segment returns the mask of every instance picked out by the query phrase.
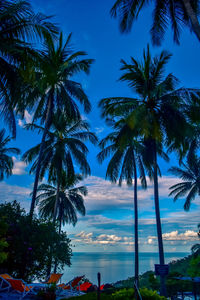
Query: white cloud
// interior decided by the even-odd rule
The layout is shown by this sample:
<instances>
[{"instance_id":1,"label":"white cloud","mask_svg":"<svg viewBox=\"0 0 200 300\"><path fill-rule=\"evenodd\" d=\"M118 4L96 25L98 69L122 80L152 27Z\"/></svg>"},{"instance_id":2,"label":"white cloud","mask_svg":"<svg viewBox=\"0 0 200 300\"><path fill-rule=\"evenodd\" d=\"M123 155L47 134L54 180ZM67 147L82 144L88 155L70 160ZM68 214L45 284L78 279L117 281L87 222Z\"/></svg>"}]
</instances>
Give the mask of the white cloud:
<instances>
[{"instance_id":1,"label":"white cloud","mask_svg":"<svg viewBox=\"0 0 200 300\"><path fill-rule=\"evenodd\" d=\"M26 170L26 164L22 161L18 160L16 157L12 157L14 162L14 166L12 171L13 175L23 175L27 173Z\"/></svg>"},{"instance_id":2,"label":"white cloud","mask_svg":"<svg viewBox=\"0 0 200 300\"><path fill-rule=\"evenodd\" d=\"M24 124L22 120L20 118L18 121L18 125L21 127L23 127Z\"/></svg>"},{"instance_id":3,"label":"white cloud","mask_svg":"<svg viewBox=\"0 0 200 300\"><path fill-rule=\"evenodd\" d=\"M148 239L148 244L152 244L153 243L153 239L151 238Z\"/></svg>"},{"instance_id":4,"label":"white cloud","mask_svg":"<svg viewBox=\"0 0 200 300\"><path fill-rule=\"evenodd\" d=\"M18 119L18 124L21 128L22 127L24 126L24 122L26 125L27 123L31 123L33 118L33 114L31 114L26 110L25 109L24 116L24 120L20 119Z\"/></svg>"},{"instance_id":5,"label":"white cloud","mask_svg":"<svg viewBox=\"0 0 200 300\"><path fill-rule=\"evenodd\" d=\"M84 114L81 114L81 119L84 121L88 121L88 117Z\"/></svg>"},{"instance_id":6,"label":"white cloud","mask_svg":"<svg viewBox=\"0 0 200 300\"><path fill-rule=\"evenodd\" d=\"M73 238L73 242L83 242L87 244L95 245L99 244L100 245L118 245L116 244L122 245L126 245L130 246L134 244L133 239L132 237L120 236L118 236L114 234L110 235L106 234L101 234L97 236L93 236L95 235L91 232L90 233L86 233L83 231L79 232L81 233L76 234L74 240Z\"/></svg>"},{"instance_id":7,"label":"white cloud","mask_svg":"<svg viewBox=\"0 0 200 300\"><path fill-rule=\"evenodd\" d=\"M33 118L33 114L32 116L26 109L24 115L24 116L26 123L31 123Z\"/></svg>"},{"instance_id":8,"label":"white cloud","mask_svg":"<svg viewBox=\"0 0 200 300\"><path fill-rule=\"evenodd\" d=\"M120 188L117 184L113 184L109 181L102 178L94 176L90 176L82 182L87 186L88 190L88 195L85 199L86 206L87 210L101 210L117 208L120 209L125 209L127 208L133 210L133 203L134 199L133 187L127 187L125 182ZM153 189L153 183L148 180L148 186L147 190L142 190L140 182L139 185L138 196L138 200L139 210L151 211L154 212ZM159 185L160 201L167 198L169 193L169 187L176 183L177 183L177 178L165 176L159 179Z\"/></svg>"},{"instance_id":9,"label":"white cloud","mask_svg":"<svg viewBox=\"0 0 200 300\"><path fill-rule=\"evenodd\" d=\"M97 135L102 133L103 132L105 128L103 127L95 127L94 130Z\"/></svg>"},{"instance_id":10,"label":"white cloud","mask_svg":"<svg viewBox=\"0 0 200 300\"><path fill-rule=\"evenodd\" d=\"M6 182L0 182L0 192L1 190L0 197L0 203L3 203L12 201L16 200L20 203L22 207L28 210L30 205L29 201L30 197L30 194L32 190L30 188L22 187L20 186L7 184Z\"/></svg>"},{"instance_id":11,"label":"white cloud","mask_svg":"<svg viewBox=\"0 0 200 300\"><path fill-rule=\"evenodd\" d=\"M190 230L186 230L185 232L181 233L178 232L178 230L162 234L163 240L168 241L198 241L199 239L197 232ZM149 240L151 241L150 244L154 239L158 239L157 238L156 236L149 236L148 238L148 242Z\"/></svg>"}]
</instances>

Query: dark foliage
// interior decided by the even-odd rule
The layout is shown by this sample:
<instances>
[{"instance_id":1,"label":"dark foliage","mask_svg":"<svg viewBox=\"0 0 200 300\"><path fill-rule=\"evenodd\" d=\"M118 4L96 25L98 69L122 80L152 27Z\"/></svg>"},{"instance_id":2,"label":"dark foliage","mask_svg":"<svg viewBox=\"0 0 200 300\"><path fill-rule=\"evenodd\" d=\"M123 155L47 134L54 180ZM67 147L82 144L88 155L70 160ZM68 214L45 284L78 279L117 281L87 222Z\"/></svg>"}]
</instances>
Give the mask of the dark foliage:
<instances>
[{"instance_id":1,"label":"dark foliage","mask_svg":"<svg viewBox=\"0 0 200 300\"><path fill-rule=\"evenodd\" d=\"M0 220L4 220L8 224L8 229L5 237L8 244L7 252L9 253L6 261L0 264L1 272L6 272L17 278L22 278L27 281L31 281L36 278L39 279L45 278L47 271L51 252L53 262L57 261L58 269L60 270L66 265L70 266L70 261L72 253L70 246L70 242L65 233L58 234L52 223L41 221L43 220L34 217L31 223L30 218L26 213L25 210L20 207L20 203L15 202L2 204L0 206Z\"/></svg>"}]
</instances>

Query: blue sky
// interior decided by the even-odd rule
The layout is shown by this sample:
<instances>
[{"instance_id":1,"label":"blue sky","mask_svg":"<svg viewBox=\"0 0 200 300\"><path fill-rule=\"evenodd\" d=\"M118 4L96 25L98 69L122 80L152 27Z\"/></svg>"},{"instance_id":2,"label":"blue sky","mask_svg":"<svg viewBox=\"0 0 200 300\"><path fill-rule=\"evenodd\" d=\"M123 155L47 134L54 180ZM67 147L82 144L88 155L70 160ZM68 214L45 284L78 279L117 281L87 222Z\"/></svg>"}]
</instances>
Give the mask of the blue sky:
<instances>
[{"instance_id":1,"label":"blue sky","mask_svg":"<svg viewBox=\"0 0 200 300\"><path fill-rule=\"evenodd\" d=\"M35 11L40 11L48 15L54 15L53 20L60 25L65 37L72 31L72 42L75 50L83 50L88 53L88 57L95 59L89 76L81 75L78 79L82 84L92 104L92 112L88 115L83 115L91 125L91 129L97 134L100 139L106 135L107 129L100 115L98 103L101 98L112 96L132 96L133 92L123 83L118 81L120 74L120 62L122 58L128 61L131 56L141 59L143 50L149 42L152 54L158 53L163 49L170 51L173 55L166 69L166 74L171 72L180 79L180 86L191 87L199 87L199 76L200 62L199 55L200 45L194 35L184 28L181 37L181 45L177 46L173 42L171 31L167 32L165 40L161 47L152 48L149 32L151 24L151 7L146 7L134 25L131 34L120 34L117 20L111 19L109 11L115 0L104 0L100 1L86 0L31 0ZM121 189L104 180L106 168L106 163L99 165L96 159L98 149L89 145L90 152L88 156L93 175L84 181L88 188L89 193L85 200L87 215L80 218L76 227L69 226L65 228L72 240L72 244L76 246L73 251L133 251L133 190L124 185ZM164 246L166 251L190 251L191 246L198 240L196 234L199 217L200 200L196 199L189 212L184 212L182 199L175 204L172 199L167 197L169 186L179 181L166 172L170 166L177 164L176 158L173 154L169 164L160 161L163 176L160 180L160 201L163 229ZM152 184L150 183L147 191L139 190L140 244L140 251L157 251L156 232ZM27 209L30 204L29 194L32 188L33 176L28 175L28 167L21 162L20 156L15 158L14 175L0 184L1 192L0 197L1 201L18 199ZM22 153L40 141L40 136L24 130L21 126L26 122L31 122L31 113L26 111L25 120L18 120L17 140L12 144L22 149Z\"/></svg>"}]
</instances>

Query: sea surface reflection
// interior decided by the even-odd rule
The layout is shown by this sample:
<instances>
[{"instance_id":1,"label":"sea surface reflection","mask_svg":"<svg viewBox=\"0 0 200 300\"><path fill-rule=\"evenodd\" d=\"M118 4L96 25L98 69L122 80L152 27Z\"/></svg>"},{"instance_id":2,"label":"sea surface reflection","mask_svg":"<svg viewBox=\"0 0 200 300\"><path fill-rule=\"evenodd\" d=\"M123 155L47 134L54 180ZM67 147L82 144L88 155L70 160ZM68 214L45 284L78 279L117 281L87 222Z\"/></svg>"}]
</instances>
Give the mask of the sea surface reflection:
<instances>
[{"instance_id":1,"label":"sea surface reflection","mask_svg":"<svg viewBox=\"0 0 200 300\"><path fill-rule=\"evenodd\" d=\"M133 276L134 272L134 254L129 252L123 253L73 253L72 262L72 266L65 268L63 277L63 281L66 282L78 275L84 275L91 281L96 284L97 282L97 273L100 272L101 273L102 283L111 283L115 282L119 280L127 279L129 277ZM140 274L144 272L150 270L154 270L154 264L158 262L158 253L145 253L140 253ZM165 257L166 263L175 260L180 259L188 255L190 253L165 253Z\"/></svg>"}]
</instances>

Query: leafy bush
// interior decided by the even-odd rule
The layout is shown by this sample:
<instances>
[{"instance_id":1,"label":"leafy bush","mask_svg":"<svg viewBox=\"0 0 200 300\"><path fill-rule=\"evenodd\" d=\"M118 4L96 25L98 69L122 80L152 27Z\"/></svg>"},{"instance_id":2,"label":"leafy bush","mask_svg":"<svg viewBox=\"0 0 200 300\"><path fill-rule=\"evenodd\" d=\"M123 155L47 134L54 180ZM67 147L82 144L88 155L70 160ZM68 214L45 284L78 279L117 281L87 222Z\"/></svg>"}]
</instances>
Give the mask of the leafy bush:
<instances>
[{"instance_id":1,"label":"leafy bush","mask_svg":"<svg viewBox=\"0 0 200 300\"><path fill-rule=\"evenodd\" d=\"M125 299L129 300L133 300L134 296L134 289L122 289L118 291L116 291L116 292L112 294L112 299L115 300L121 300Z\"/></svg>"},{"instance_id":2,"label":"leafy bush","mask_svg":"<svg viewBox=\"0 0 200 300\"><path fill-rule=\"evenodd\" d=\"M82 296L73 297L69 298L65 299L67 298L60 299L63 300L71 300L69 299L74 300L97 300L97 294L96 292L92 292ZM111 295L107 295L106 293L101 293L101 298L99 299L104 300L109 300L113 299Z\"/></svg>"},{"instance_id":3,"label":"leafy bush","mask_svg":"<svg viewBox=\"0 0 200 300\"><path fill-rule=\"evenodd\" d=\"M196 255L193 257L192 258L190 262L190 265L188 269L188 274L192 277L199 277L200 275L200 255Z\"/></svg>"},{"instance_id":4,"label":"leafy bush","mask_svg":"<svg viewBox=\"0 0 200 300\"><path fill-rule=\"evenodd\" d=\"M140 288L140 293L142 297L143 300L165 300L166 298L162 296L158 295L157 291L150 290L146 288L142 288L141 290Z\"/></svg>"},{"instance_id":5,"label":"leafy bush","mask_svg":"<svg viewBox=\"0 0 200 300\"><path fill-rule=\"evenodd\" d=\"M131 300L135 299L134 296L134 289L122 289L112 294L112 298L110 299L117 300ZM159 296L156 291L150 290L146 288L142 288L141 290L140 288L140 293L142 297L143 300L164 300L167 298Z\"/></svg>"},{"instance_id":6,"label":"leafy bush","mask_svg":"<svg viewBox=\"0 0 200 300\"><path fill-rule=\"evenodd\" d=\"M2 220L0 220L0 263L2 263L7 259L8 253L6 251L7 246L8 248L8 243L6 241L5 236L7 232L8 227L6 223Z\"/></svg>"},{"instance_id":7,"label":"leafy bush","mask_svg":"<svg viewBox=\"0 0 200 300\"><path fill-rule=\"evenodd\" d=\"M134 290L133 288L129 289L125 289L125 288L115 292L111 295L110 295L106 293L101 293L101 300L134 300ZM166 298L158 295L156 291L149 290L146 288L142 288L144 289L140 289L140 292L143 300L166 300ZM80 297L74 297L70 299L77 300L96 300L97 298L97 294L95 293L89 293L85 295Z\"/></svg>"},{"instance_id":8,"label":"leafy bush","mask_svg":"<svg viewBox=\"0 0 200 300\"><path fill-rule=\"evenodd\" d=\"M70 241L65 233L58 234L54 225L48 221L44 221L38 218L34 217L30 223L29 215L20 207L20 203L15 202L2 204L0 206L0 219L7 223L7 230L3 237L9 246L6 249L8 254L6 262L0 262L0 272L6 272L17 278L22 278L27 281L31 281L35 279L42 279L46 277L49 266L50 258L52 254L52 265L56 261L58 265L58 271L61 271L66 265L70 265L70 259L72 255Z\"/></svg>"}]
</instances>

